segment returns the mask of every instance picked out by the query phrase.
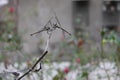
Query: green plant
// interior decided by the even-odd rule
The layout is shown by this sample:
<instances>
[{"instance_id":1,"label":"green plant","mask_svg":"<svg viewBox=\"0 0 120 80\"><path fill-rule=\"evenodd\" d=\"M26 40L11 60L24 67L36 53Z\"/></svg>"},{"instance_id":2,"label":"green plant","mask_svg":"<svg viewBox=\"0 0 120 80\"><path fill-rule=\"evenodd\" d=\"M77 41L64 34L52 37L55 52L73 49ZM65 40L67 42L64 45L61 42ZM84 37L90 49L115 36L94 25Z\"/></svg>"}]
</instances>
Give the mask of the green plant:
<instances>
[{"instance_id":1,"label":"green plant","mask_svg":"<svg viewBox=\"0 0 120 80\"><path fill-rule=\"evenodd\" d=\"M15 9L13 7L9 7L5 9L7 10L5 12L6 16L4 20L2 21L4 22L1 22L0 26L1 24L0 31L0 42L3 43L2 47L3 45L3 50L7 50L5 51L9 50L7 51L20 50L21 48L21 41L20 37L21 39L20 35L17 34L17 31L16 26L17 28L16 24L15 15L14 17Z\"/></svg>"}]
</instances>

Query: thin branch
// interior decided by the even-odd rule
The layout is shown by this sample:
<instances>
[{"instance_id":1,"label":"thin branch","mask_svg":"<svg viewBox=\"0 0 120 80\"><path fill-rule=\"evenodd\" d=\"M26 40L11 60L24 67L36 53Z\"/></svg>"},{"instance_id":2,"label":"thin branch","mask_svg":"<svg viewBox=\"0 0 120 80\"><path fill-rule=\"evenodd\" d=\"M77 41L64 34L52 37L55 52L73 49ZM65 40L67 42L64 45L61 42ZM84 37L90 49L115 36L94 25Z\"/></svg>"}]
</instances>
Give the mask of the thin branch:
<instances>
[{"instance_id":1,"label":"thin branch","mask_svg":"<svg viewBox=\"0 0 120 80\"><path fill-rule=\"evenodd\" d=\"M30 69L26 69L18 71L8 72L9 71L4 71L4 73L0 73L0 76L4 75L7 74L5 75L9 74L13 74L16 78L15 80L20 80L31 72L37 72L42 69L41 64L42 59L43 59L48 52L49 42L50 39L52 35L52 33L48 34L49 36L47 42L46 47L43 53L40 57ZM40 61L40 65L39 69L35 69L35 68L38 64ZM20 72L25 72L22 76L18 77L20 74Z\"/></svg>"},{"instance_id":2,"label":"thin branch","mask_svg":"<svg viewBox=\"0 0 120 80\"><path fill-rule=\"evenodd\" d=\"M2 77L7 75L12 74L15 76L19 76L19 73L17 72L12 71L14 72L4 71L2 72L4 73L0 73L0 77Z\"/></svg>"},{"instance_id":3,"label":"thin branch","mask_svg":"<svg viewBox=\"0 0 120 80\"><path fill-rule=\"evenodd\" d=\"M34 70L38 63L41 62L41 61L45 56L48 52L49 42L50 39L52 34L49 34L49 39L48 37L47 44L45 50L42 55L36 62L32 67L33 68L31 68L25 73L16 80L20 80L27 75ZM41 68L41 63L40 66Z\"/></svg>"},{"instance_id":4,"label":"thin branch","mask_svg":"<svg viewBox=\"0 0 120 80\"><path fill-rule=\"evenodd\" d=\"M45 51L42 56L38 59L31 69L30 69L25 73L16 80L20 80L31 72L33 71L36 66L45 56L48 52L49 51Z\"/></svg>"},{"instance_id":5,"label":"thin branch","mask_svg":"<svg viewBox=\"0 0 120 80\"><path fill-rule=\"evenodd\" d=\"M40 67L37 69L33 71L36 72L37 72L41 70L42 68L42 66L40 62Z\"/></svg>"}]
</instances>

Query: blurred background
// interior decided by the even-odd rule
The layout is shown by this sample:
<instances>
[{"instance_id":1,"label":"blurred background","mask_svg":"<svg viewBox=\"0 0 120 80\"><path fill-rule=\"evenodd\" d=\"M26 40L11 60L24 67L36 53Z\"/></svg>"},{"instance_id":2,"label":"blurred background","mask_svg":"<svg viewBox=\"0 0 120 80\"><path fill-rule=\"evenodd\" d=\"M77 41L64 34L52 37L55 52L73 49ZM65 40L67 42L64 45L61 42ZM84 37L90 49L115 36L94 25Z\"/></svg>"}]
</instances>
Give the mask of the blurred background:
<instances>
[{"instance_id":1,"label":"blurred background","mask_svg":"<svg viewBox=\"0 0 120 80\"><path fill-rule=\"evenodd\" d=\"M37 34L34 36L30 36L30 34L42 29L51 17L57 16L60 22L62 28L63 28L72 34L71 36L65 34L65 38L61 30L58 29L54 31L50 40L49 52L46 57L43 61L47 67L52 65L52 70L56 69L56 74L53 70L53 72L40 73L43 79L38 78L31 78L33 77L22 79L25 80L104 80L120 80L119 76L120 58L120 33L120 0L0 0L0 56L1 68L0 73L1 71L1 75L5 69L9 70L9 68L12 64L12 70L16 69L21 69L21 67L23 62L27 67L31 67L36 59L41 55L45 48L48 35L44 32ZM9 80L9 77L4 77L2 75L0 80ZM63 66L62 70L59 71L59 66ZM50 67L44 70L49 71ZM47 73L52 73L55 75L46 74ZM13 80L14 76L10 79ZM108 72L112 70L114 72ZM37 74L35 77L40 75ZM46 78L47 75L50 76ZM60 65L58 66L58 64L62 64ZM22 69L24 68L26 67L22 67Z\"/></svg>"}]
</instances>

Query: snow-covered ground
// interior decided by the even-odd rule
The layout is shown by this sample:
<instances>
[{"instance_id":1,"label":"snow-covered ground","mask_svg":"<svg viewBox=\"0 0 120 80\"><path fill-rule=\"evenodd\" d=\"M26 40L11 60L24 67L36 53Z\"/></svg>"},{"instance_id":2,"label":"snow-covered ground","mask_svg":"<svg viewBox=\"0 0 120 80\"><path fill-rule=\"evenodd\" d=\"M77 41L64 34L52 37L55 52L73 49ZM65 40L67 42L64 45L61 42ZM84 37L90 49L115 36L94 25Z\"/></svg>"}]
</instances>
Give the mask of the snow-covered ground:
<instances>
[{"instance_id":1,"label":"snow-covered ground","mask_svg":"<svg viewBox=\"0 0 120 80\"><path fill-rule=\"evenodd\" d=\"M66 80L85 80L81 78L83 77L80 78L80 76L81 76L84 69L82 68L86 68L88 73L88 80L120 80L120 77L118 76L117 75L118 70L115 63L113 62L105 61L107 62L102 63L104 62L100 62L98 65L94 66L93 64L93 66L88 63L88 64L84 66L80 66L79 64L79 67L75 69L69 70L69 71L65 76ZM37 73L39 74L35 73L29 74L31 75L30 78L26 77L21 80L40 80L41 75L40 75L42 71L43 79L44 80L53 80L53 76L54 78L58 73L57 69L58 71L58 69L62 71L64 71L65 68L67 67L67 68L71 66L71 63L69 62L64 62L58 63L54 62L51 64L46 64L42 65L42 70L39 72ZM14 67L11 65L9 65L7 71L4 67L4 64L2 63L0 63L0 77L4 78L1 80L14 80L14 76L9 74L9 73L4 74L6 73L4 72L14 72L24 69L27 67L26 63L23 63L19 65L20 64L16 63L15 62ZM20 72L19 72L21 76L24 73ZM15 67L19 68L19 70L16 69ZM107 78L109 77L110 79Z\"/></svg>"}]
</instances>

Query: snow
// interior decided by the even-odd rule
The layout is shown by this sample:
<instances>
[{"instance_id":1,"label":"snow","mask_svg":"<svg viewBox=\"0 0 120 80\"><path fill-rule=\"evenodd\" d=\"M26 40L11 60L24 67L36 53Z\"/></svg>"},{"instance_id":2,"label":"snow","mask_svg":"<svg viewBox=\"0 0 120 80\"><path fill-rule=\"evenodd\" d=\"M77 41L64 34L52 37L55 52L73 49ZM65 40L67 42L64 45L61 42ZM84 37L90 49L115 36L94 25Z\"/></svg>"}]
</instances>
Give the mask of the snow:
<instances>
[{"instance_id":1,"label":"snow","mask_svg":"<svg viewBox=\"0 0 120 80\"><path fill-rule=\"evenodd\" d=\"M0 0L0 7L2 7L4 5L8 4L8 0Z\"/></svg>"},{"instance_id":2,"label":"snow","mask_svg":"<svg viewBox=\"0 0 120 80\"><path fill-rule=\"evenodd\" d=\"M67 74L65 76L67 80L77 80L77 77L81 75L83 70L82 68L88 68L89 76L88 74L88 76L89 80L108 80L108 77L107 76L111 77L110 78L110 80L120 80L120 77L116 75L117 71L118 71L116 66L114 62L111 62L108 61L104 62L100 62L94 69L90 70L89 69L90 68L93 66L89 64L89 63L83 66L81 65L79 65L79 69L77 68L74 70L69 70L71 71ZM65 69L63 68L70 67L72 64L69 62L61 62L61 63L54 62L51 64L45 64L42 66L42 70L39 72L37 73L39 74L34 73L30 74L30 76L31 74L30 79L27 79L27 77L23 78L26 80L38 80L40 79L40 76L41 72L43 76L43 80L52 80L58 73L57 71L58 69L62 71ZM22 67L19 69L23 69L27 67L26 63L22 63L20 66L18 63L15 63L14 66L16 66L14 68L12 65L9 65L7 71L4 67L3 63L0 63L0 73L3 73L5 71L9 72L12 71L19 71L15 68L16 67ZM8 80L12 77L8 75L6 80L8 79ZM24 73L20 73L21 76ZM106 73L107 71L107 75Z\"/></svg>"}]
</instances>

